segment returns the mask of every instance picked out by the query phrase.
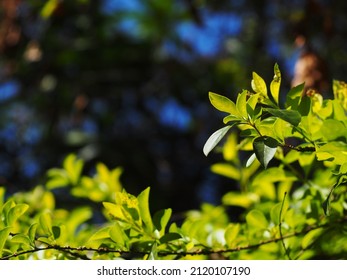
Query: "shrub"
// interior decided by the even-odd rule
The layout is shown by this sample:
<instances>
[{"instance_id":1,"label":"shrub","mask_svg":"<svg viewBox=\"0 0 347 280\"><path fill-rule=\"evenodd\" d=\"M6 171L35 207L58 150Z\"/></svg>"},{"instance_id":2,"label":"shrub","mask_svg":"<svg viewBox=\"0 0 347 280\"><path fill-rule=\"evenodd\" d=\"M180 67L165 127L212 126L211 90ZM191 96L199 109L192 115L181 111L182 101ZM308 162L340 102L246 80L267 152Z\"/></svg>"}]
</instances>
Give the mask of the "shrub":
<instances>
[{"instance_id":1,"label":"shrub","mask_svg":"<svg viewBox=\"0 0 347 280\"><path fill-rule=\"evenodd\" d=\"M29 192L17 193L5 199L5 188L0 188L0 259L212 259L312 259L316 258L333 259L344 259L347 251L346 223L347 139L347 85L339 81L333 81L334 100L326 99L312 89L304 93L304 84L292 88L286 95L280 94L281 74L277 63L274 68L274 77L268 88L265 82L257 73L253 73L252 91L244 90L239 93L235 102L224 96L210 92L209 97L213 106L226 114L223 120L224 126L211 135L202 150L207 156L214 148L223 155L224 161L210 166L213 172L230 178L240 189L224 194L220 206L203 204L199 210L188 211L181 225L171 221L172 209L163 209L151 215L149 202L150 188L143 190L137 197L125 191L120 182L121 168L110 170L103 164L97 164L95 177L83 175L83 161L74 155L67 156L61 168L55 168L47 171L47 182ZM68 190L75 204L56 207L56 199L61 195L59 188ZM102 222L94 217L99 211L105 216ZM243 210L236 216L235 208ZM229 215L234 215L232 222Z\"/></svg>"}]
</instances>

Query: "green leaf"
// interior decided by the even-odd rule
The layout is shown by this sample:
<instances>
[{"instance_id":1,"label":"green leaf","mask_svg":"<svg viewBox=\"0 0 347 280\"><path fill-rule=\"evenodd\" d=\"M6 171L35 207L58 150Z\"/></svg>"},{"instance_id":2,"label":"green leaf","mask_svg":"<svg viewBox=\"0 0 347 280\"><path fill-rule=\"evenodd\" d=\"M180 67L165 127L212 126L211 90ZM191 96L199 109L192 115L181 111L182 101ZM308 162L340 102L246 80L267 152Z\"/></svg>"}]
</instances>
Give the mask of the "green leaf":
<instances>
[{"instance_id":1,"label":"green leaf","mask_svg":"<svg viewBox=\"0 0 347 280\"><path fill-rule=\"evenodd\" d=\"M124 230L116 223L109 229L109 235L112 240L116 243L122 246L126 245L125 244L124 234Z\"/></svg>"},{"instance_id":2,"label":"green leaf","mask_svg":"<svg viewBox=\"0 0 347 280\"><path fill-rule=\"evenodd\" d=\"M275 109L269 108L263 109L268 112L272 115L281 119L293 125L294 126L298 126L301 120L301 116L299 112L297 111L291 110Z\"/></svg>"},{"instance_id":3,"label":"green leaf","mask_svg":"<svg viewBox=\"0 0 347 280\"><path fill-rule=\"evenodd\" d=\"M324 121L322 126L321 127L321 132L324 137L329 141L338 140L346 140L347 134L347 129L343 122L333 119L328 119Z\"/></svg>"},{"instance_id":4,"label":"green leaf","mask_svg":"<svg viewBox=\"0 0 347 280\"><path fill-rule=\"evenodd\" d=\"M345 175L341 175L338 179L337 181L331 189L327 197L323 203L322 205L325 215L328 216L330 215L330 211L331 197L335 189L342 184L347 182L347 180L346 182L347 176Z\"/></svg>"},{"instance_id":5,"label":"green leaf","mask_svg":"<svg viewBox=\"0 0 347 280\"><path fill-rule=\"evenodd\" d=\"M309 232L304 236L302 240L301 245L303 249L306 249L316 241L318 237L322 234L323 230L322 228L317 228L319 229L315 229Z\"/></svg>"},{"instance_id":6,"label":"green leaf","mask_svg":"<svg viewBox=\"0 0 347 280\"><path fill-rule=\"evenodd\" d=\"M11 231L12 227L6 227L0 230L0 258L2 255L2 253L7 239Z\"/></svg>"},{"instance_id":7,"label":"green leaf","mask_svg":"<svg viewBox=\"0 0 347 280\"><path fill-rule=\"evenodd\" d=\"M237 206L242 207L247 209L256 203L259 202L259 197L257 194L253 193L246 193L232 192L228 192L222 197L222 201L223 205L233 206Z\"/></svg>"},{"instance_id":8,"label":"green leaf","mask_svg":"<svg viewBox=\"0 0 347 280\"><path fill-rule=\"evenodd\" d=\"M240 224L232 224L228 226L225 232L224 238L225 236L226 243L228 246L230 248L234 246L234 242L238 235L240 231Z\"/></svg>"},{"instance_id":9,"label":"green leaf","mask_svg":"<svg viewBox=\"0 0 347 280\"><path fill-rule=\"evenodd\" d=\"M284 202L280 202L276 204L271 208L270 212L270 216L271 220L275 225L280 225L278 224L282 222L284 216L285 216L288 206L289 206L287 201L285 200ZM282 215L281 212L281 208L282 210Z\"/></svg>"},{"instance_id":10,"label":"green leaf","mask_svg":"<svg viewBox=\"0 0 347 280\"><path fill-rule=\"evenodd\" d=\"M17 220L17 219L27 211L29 207L29 205L25 204L17 204L13 208L12 207L8 213L7 218L7 224L8 226L12 226Z\"/></svg>"},{"instance_id":11,"label":"green leaf","mask_svg":"<svg viewBox=\"0 0 347 280\"><path fill-rule=\"evenodd\" d=\"M257 93L259 93L265 97L267 97L267 89L266 84L262 77L261 77L255 72L253 72L252 75L253 78L251 84L253 90Z\"/></svg>"},{"instance_id":12,"label":"green leaf","mask_svg":"<svg viewBox=\"0 0 347 280\"><path fill-rule=\"evenodd\" d=\"M167 243L182 238L182 236L178 233L174 232L171 232L167 233L163 236L159 240L161 244Z\"/></svg>"},{"instance_id":13,"label":"green leaf","mask_svg":"<svg viewBox=\"0 0 347 280\"><path fill-rule=\"evenodd\" d=\"M209 98L211 103L217 110L228 113L233 116L238 116L238 111L237 111L235 103L228 98L224 96L211 92L209 92Z\"/></svg>"},{"instance_id":14,"label":"green leaf","mask_svg":"<svg viewBox=\"0 0 347 280\"><path fill-rule=\"evenodd\" d=\"M140 216L146 227L146 231L149 233L152 233L153 231L153 225L149 207L149 197L150 187L148 187L138 195L137 200L138 198L138 205L140 213Z\"/></svg>"},{"instance_id":15,"label":"green leaf","mask_svg":"<svg viewBox=\"0 0 347 280\"><path fill-rule=\"evenodd\" d=\"M301 84L296 86L291 89L288 93L286 99L286 107L290 107L292 110L296 110L298 107L301 101L302 96L304 88L304 83Z\"/></svg>"},{"instance_id":16,"label":"green leaf","mask_svg":"<svg viewBox=\"0 0 347 280\"><path fill-rule=\"evenodd\" d=\"M59 238L61 234L61 230L59 226L52 226L52 231L54 239L58 239Z\"/></svg>"},{"instance_id":17,"label":"green leaf","mask_svg":"<svg viewBox=\"0 0 347 280\"><path fill-rule=\"evenodd\" d=\"M247 118L248 120L247 103L247 97L249 93L248 91L244 90L242 93L238 94L238 96L236 102L236 107L242 118L246 120Z\"/></svg>"},{"instance_id":18,"label":"green leaf","mask_svg":"<svg viewBox=\"0 0 347 280\"><path fill-rule=\"evenodd\" d=\"M344 164L347 160L347 144L343 142L335 141L326 144L322 146L317 148L316 152L317 160L322 161L333 161L335 164L340 165Z\"/></svg>"},{"instance_id":19,"label":"green leaf","mask_svg":"<svg viewBox=\"0 0 347 280\"><path fill-rule=\"evenodd\" d=\"M36 236L36 232L38 225L38 223L35 223L31 225L28 231L28 236L32 244L34 244Z\"/></svg>"},{"instance_id":20,"label":"green leaf","mask_svg":"<svg viewBox=\"0 0 347 280\"><path fill-rule=\"evenodd\" d=\"M256 209L252 209L246 216L246 221L249 227L256 229L266 229L268 226L268 222L266 218L262 212Z\"/></svg>"},{"instance_id":21,"label":"green leaf","mask_svg":"<svg viewBox=\"0 0 347 280\"><path fill-rule=\"evenodd\" d=\"M20 233L18 234L17 234L11 238L11 242L14 243L25 244L23 245L31 246L31 242L28 236L24 234Z\"/></svg>"},{"instance_id":22,"label":"green leaf","mask_svg":"<svg viewBox=\"0 0 347 280\"><path fill-rule=\"evenodd\" d=\"M39 222L40 220L40 226L45 234L48 236L49 236L53 235L52 228L52 222L51 215L48 213L43 213L40 217Z\"/></svg>"},{"instance_id":23,"label":"green leaf","mask_svg":"<svg viewBox=\"0 0 347 280\"><path fill-rule=\"evenodd\" d=\"M236 180L240 180L241 176L240 170L230 164L224 163L216 163L218 164L213 164L211 167L211 171L214 173L230 178Z\"/></svg>"},{"instance_id":24,"label":"green leaf","mask_svg":"<svg viewBox=\"0 0 347 280\"><path fill-rule=\"evenodd\" d=\"M270 89L271 95L276 104L280 103L279 102L279 94L281 82L281 73L278 65L277 62L274 66L274 76L272 81L270 85Z\"/></svg>"},{"instance_id":25,"label":"green leaf","mask_svg":"<svg viewBox=\"0 0 347 280\"><path fill-rule=\"evenodd\" d=\"M83 160L77 158L77 156L73 154L69 154L65 159L63 165L63 166L67 173L69 178L72 185L76 185L78 182L81 176L81 174L84 164Z\"/></svg>"},{"instance_id":26,"label":"green leaf","mask_svg":"<svg viewBox=\"0 0 347 280\"><path fill-rule=\"evenodd\" d=\"M205 155L206 156L210 153L226 134L230 129L233 125L228 125L218 130L211 135L206 142L203 148L203 152Z\"/></svg>"},{"instance_id":27,"label":"green leaf","mask_svg":"<svg viewBox=\"0 0 347 280\"><path fill-rule=\"evenodd\" d=\"M165 232L165 229L171 217L172 211L172 209L168 208L170 209L164 209L159 211L154 214L153 219L153 223L156 229L160 232L160 236L163 236Z\"/></svg>"},{"instance_id":28,"label":"green leaf","mask_svg":"<svg viewBox=\"0 0 347 280\"><path fill-rule=\"evenodd\" d=\"M254 153L259 161L265 169L267 168L268 164L274 156L278 147L279 143L273 138L265 136L262 136L255 139L254 138L253 145Z\"/></svg>"}]
</instances>

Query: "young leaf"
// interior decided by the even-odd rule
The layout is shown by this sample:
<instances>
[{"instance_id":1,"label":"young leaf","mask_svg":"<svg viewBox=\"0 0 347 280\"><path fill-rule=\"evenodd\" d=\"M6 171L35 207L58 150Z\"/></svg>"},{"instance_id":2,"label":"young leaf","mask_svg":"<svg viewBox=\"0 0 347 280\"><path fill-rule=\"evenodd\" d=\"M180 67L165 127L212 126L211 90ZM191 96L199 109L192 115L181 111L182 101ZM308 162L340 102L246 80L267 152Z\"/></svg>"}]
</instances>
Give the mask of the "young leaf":
<instances>
[{"instance_id":1,"label":"young leaf","mask_svg":"<svg viewBox=\"0 0 347 280\"><path fill-rule=\"evenodd\" d=\"M249 226L252 228L265 229L268 227L268 222L266 218L262 212L256 209L252 209L246 216L246 220L248 225Z\"/></svg>"},{"instance_id":2,"label":"young leaf","mask_svg":"<svg viewBox=\"0 0 347 280\"><path fill-rule=\"evenodd\" d=\"M28 236L24 234L20 233L18 234L17 234L11 238L11 243L17 243L29 246L29 247L31 246L31 242Z\"/></svg>"},{"instance_id":3,"label":"young leaf","mask_svg":"<svg viewBox=\"0 0 347 280\"><path fill-rule=\"evenodd\" d=\"M224 96L211 92L209 92L209 98L211 103L217 110L228 113L234 116L238 116L238 114L235 103L228 98Z\"/></svg>"},{"instance_id":4,"label":"young leaf","mask_svg":"<svg viewBox=\"0 0 347 280\"><path fill-rule=\"evenodd\" d=\"M274 76L272 81L270 85L270 89L271 95L276 104L280 103L279 102L279 93L281 81L281 72L280 72L278 64L276 63L274 67Z\"/></svg>"},{"instance_id":5,"label":"young leaf","mask_svg":"<svg viewBox=\"0 0 347 280\"><path fill-rule=\"evenodd\" d=\"M274 156L278 147L279 143L273 138L265 136L263 136L255 139L254 138L253 145L254 153L259 161L263 166L266 170L268 164Z\"/></svg>"},{"instance_id":6,"label":"young leaf","mask_svg":"<svg viewBox=\"0 0 347 280\"><path fill-rule=\"evenodd\" d=\"M238 111L243 119L248 119L247 104L247 99L248 91L244 90L242 93L238 94L238 96L236 102L236 107Z\"/></svg>"},{"instance_id":7,"label":"young leaf","mask_svg":"<svg viewBox=\"0 0 347 280\"><path fill-rule=\"evenodd\" d=\"M115 223L109 230L109 235L112 240L116 243L122 246L124 246L125 245L124 232L122 228L120 227L118 223Z\"/></svg>"},{"instance_id":8,"label":"young leaf","mask_svg":"<svg viewBox=\"0 0 347 280\"><path fill-rule=\"evenodd\" d=\"M253 90L257 93L259 93L265 97L267 97L267 89L266 84L262 77L261 77L255 72L253 72L252 75L253 78L251 84Z\"/></svg>"},{"instance_id":9,"label":"young leaf","mask_svg":"<svg viewBox=\"0 0 347 280\"><path fill-rule=\"evenodd\" d=\"M5 245L5 243L11 231L12 227L6 227L0 230L0 257L2 256L2 252Z\"/></svg>"},{"instance_id":10,"label":"young leaf","mask_svg":"<svg viewBox=\"0 0 347 280\"><path fill-rule=\"evenodd\" d=\"M296 86L291 89L288 93L286 99L286 107L291 107L291 109L296 110L298 107L300 103L304 88L304 83L301 84Z\"/></svg>"},{"instance_id":11,"label":"young leaf","mask_svg":"<svg viewBox=\"0 0 347 280\"><path fill-rule=\"evenodd\" d=\"M159 211L154 214L153 219L153 223L156 228L160 233L161 236L164 235L165 231L165 229L170 219L172 212L173 211L169 208L170 209L164 209Z\"/></svg>"},{"instance_id":12,"label":"young leaf","mask_svg":"<svg viewBox=\"0 0 347 280\"><path fill-rule=\"evenodd\" d=\"M7 225L11 226L12 225L15 223L18 218L26 212L29 207L29 205L25 204L18 204L9 210L7 217Z\"/></svg>"},{"instance_id":13,"label":"young leaf","mask_svg":"<svg viewBox=\"0 0 347 280\"><path fill-rule=\"evenodd\" d=\"M205 155L206 157L211 151L211 150L215 148L215 147L221 140L226 134L233 125L228 125L218 130L211 135L206 142L203 148L203 152Z\"/></svg>"},{"instance_id":14,"label":"young leaf","mask_svg":"<svg viewBox=\"0 0 347 280\"><path fill-rule=\"evenodd\" d=\"M301 116L299 112L298 111L290 110L275 109L269 108L263 109L268 112L272 115L281 119L293 125L294 126L298 126L301 120Z\"/></svg>"},{"instance_id":15,"label":"young leaf","mask_svg":"<svg viewBox=\"0 0 347 280\"><path fill-rule=\"evenodd\" d=\"M28 231L28 236L32 244L34 244L36 236L36 232L38 225L38 223L35 223L31 225Z\"/></svg>"},{"instance_id":16,"label":"young leaf","mask_svg":"<svg viewBox=\"0 0 347 280\"><path fill-rule=\"evenodd\" d=\"M149 233L152 233L153 231L153 225L149 207L149 196L150 188L148 187L138 195L137 200L138 198L138 205L140 213L141 218L144 223L146 227L146 231Z\"/></svg>"},{"instance_id":17,"label":"young leaf","mask_svg":"<svg viewBox=\"0 0 347 280\"><path fill-rule=\"evenodd\" d=\"M229 247L233 247L235 239L236 239L240 231L240 224L232 224L228 226L225 232L225 239L228 246Z\"/></svg>"},{"instance_id":18,"label":"young leaf","mask_svg":"<svg viewBox=\"0 0 347 280\"><path fill-rule=\"evenodd\" d=\"M52 228L52 222L51 215L48 213L43 213L40 217L39 222L40 220L40 225L44 233L45 234L49 236L53 235Z\"/></svg>"}]
</instances>

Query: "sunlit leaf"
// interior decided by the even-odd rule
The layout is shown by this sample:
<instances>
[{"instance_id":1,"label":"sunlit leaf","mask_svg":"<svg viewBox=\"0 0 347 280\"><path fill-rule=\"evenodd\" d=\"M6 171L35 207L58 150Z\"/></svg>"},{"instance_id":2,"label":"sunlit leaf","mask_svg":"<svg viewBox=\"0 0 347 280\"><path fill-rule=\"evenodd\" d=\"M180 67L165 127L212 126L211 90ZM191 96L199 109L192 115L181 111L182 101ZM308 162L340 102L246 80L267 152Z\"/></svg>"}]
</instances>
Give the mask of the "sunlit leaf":
<instances>
[{"instance_id":1,"label":"sunlit leaf","mask_svg":"<svg viewBox=\"0 0 347 280\"><path fill-rule=\"evenodd\" d=\"M235 240L238 236L240 231L240 224L232 224L228 226L225 232L225 238L226 242L229 247L233 247L234 245Z\"/></svg>"},{"instance_id":2,"label":"sunlit leaf","mask_svg":"<svg viewBox=\"0 0 347 280\"><path fill-rule=\"evenodd\" d=\"M253 72L252 75L253 78L251 84L253 90L257 93L259 93L265 97L267 97L267 89L266 84L262 77L261 77L255 72Z\"/></svg>"},{"instance_id":3,"label":"sunlit leaf","mask_svg":"<svg viewBox=\"0 0 347 280\"><path fill-rule=\"evenodd\" d=\"M153 223L156 228L160 233L161 237L165 232L165 229L171 217L172 211L170 208L168 209L164 209L159 211L154 214L153 219Z\"/></svg>"},{"instance_id":4,"label":"sunlit leaf","mask_svg":"<svg viewBox=\"0 0 347 280\"><path fill-rule=\"evenodd\" d=\"M259 196L254 193L246 193L232 192L228 192L222 197L222 201L223 205L236 206L242 207L247 209L256 203L259 202Z\"/></svg>"},{"instance_id":5,"label":"sunlit leaf","mask_svg":"<svg viewBox=\"0 0 347 280\"><path fill-rule=\"evenodd\" d=\"M304 236L302 240L301 245L303 249L306 249L314 243L321 234L322 234L323 230L322 228L317 228L319 229L315 229L309 232Z\"/></svg>"},{"instance_id":6,"label":"sunlit leaf","mask_svg":"<svg viewBox=\"0 0 347 280\"><path fill-rule=\"evenodd\" d=\"M6 228L0 229L0 258L2 255L3 249L5 245L7 239L11 231L12 227L4 227Z\"/></svg>"},{"instance_id":7,"label":"sunlit leaf","mask_svg":"<svg viewBox=\"0 0 347 280\"><path fill-rule=\"evenodd\" d=\"M18 234L17 234L11 238L11 243L16 243L23 244L29 246L31 246L31 242L28 236L24 234L20 233Z\"/></svg>"},{"instance_id":8,"label":"sunlit leaf","mask_svg":"<svg viewBox=\"0 0 347 280\"><path fill-rule=\"evenodd\" d=\"M276 152L277 148L279 144L274 138L263 136L265 137L259 137L253 140L253 146L254 152L257 158L264 168L267 168L268 164L274 156Z\"/></svg>"},{"instance_id":9,"label":"sunlit leaf","mask_svg":"<svg viewBox=\"0 0 347 280\"><path fill-rule=\"evenodd\" d=\"M153 225L149 207L149 198L150 188L148 187L138 195L137 200L138 198L138 205L140 213L140 216L146 227L146 229L148 233L152 233L153 231Z\"/></svg>"},{"instance_id":10,"label":"sunlit leaf","mask_svg":"<svg viewBox=\"0 0 347 280\"><path fill-rule=\"evenodd\" d=\"M228 125L218 130L211 135L206 142L203 148L203 152L205 155L206 156L211 152L226 134L232 127L234 125Z\"/></svg>"},{"instance_id":11,"label":"sunlit leaf","mask_svg":"<svg viewBox=\"0 0 347 280\"><path fill-rule=\"evenodd\" d=\"M241 174L239 169L230 164L224 163L216 163L211 166L211 171L214 173L230 178L235 180L239 180L241 178Z\"/></svg>"},{"instance_id":12,"label":"sunlit leaf","mask_svg":"<svg viewBox=\"0 0 347 280\"><path fill-rule=\"evenodd\" d=\"M278 65L277 62L274 66L274 76L272 81L270 85L270 89L271 95L276 104L280 103L279 102L279 94L281 82L281 73Z\"/></svg>"},{"instance_id":13,"label":"sunlit leaf","mask_svg":"<svg viewBox=\"0 0 347 280\"><path fill-rule=\"evenodd\" d=\"M125 244L124 234L124 230L116 223L111 227L110 227L109 231L109 235L112 240L113 241L119 245L124 246ZM100 235L104 238L108 237L107 236L107 234L103 234L105 235Z\"/></svg>"},{"instance_id":14,"label":"sunlit leaf","mask_svg":"<svg viewBox=\"0 0 347 280\"><path fill-rule=\"evenodd\" d=\"M246 163L246 167L248 167L252 165L252 164L256 159L257 158L255 153L253 153L248 159Z\"/></svg>"},{"instance_id":15,"label":"sunlit leaf","mask_svg":"<svg viewBox=\"0 0 347 280\"><path fill-rule=\"evenodd\" d=\"M209 98L211 103L217 110L231 114L233 116L238 116L238 111L237 111L235 103L228 98L224 96L211 92L209 92Z\"/></svg>"},{"instance_id":16,"label":"sunlit leaf","mask_svg":"<svg viewBox=\"0 0 347 280\"><path fill-rule=\"evenodd\" d=\"M28 231L28 236L32 244L33 242L34 244L36 237L36 231L39 224L37 223L35 223L31 225Z\"/></svg>"},{"instance_id":17,"label":"sunlit leaf","mask_svg":"<svg viewBox=\"0 0 347 280\"><path fill-rule=\"evenodd\" d=\"M256 229L266 229L268 226L268 222L266 218L262 212L256 209L252 209L246 216L246 220L249 227Z\"/></svg>"},{"instance_id":18,"label":"sunlit leaf","mask_svg":"<svg viewBox=\"0 0 347 280\"><path fill-rule=\"evenodd\" d=\"M245 90L241 93L239 93L236 102L236 107L241 116L244 120L248 119L247 105L247 101L248 91Z\"/></svg>"},{"instance_id":19,"label":"sunlit leaf","mask_svg":"<svg viewBox=\"0 0 347 280\"><path fill-rule=\"evenodd\" d=\"M316 155L318 160L321 161L331 161L338 165L341 165L347 162L347 144L341 141L333 141L319 147L317 147Z\"/></svg>"},{"instance_id":20,"label":"sunlit leaf","mask_svg":"<svg viewBox=\"0 0 347 280\"><path fill-rule=\"evenodd\" d=\"M324 137L329 141L338 140L346 140L347 136L347 129L343 122L336 120L332 119L328 119L324 121L322 126L321 127L321 132Z\"/></svg>"},{"instance_id":21,"label":"sunlit leaf","mask_svg":"<svg viewBox=\"0 0 347 280\"><path fill-rule=\"evenodd\" d=\"M45 234L48 236L49 236L53 235L52 228L52 219L50 213L42 213L39 220L40 222L40 226L44 233Z\"/></svg>"},{"instance_id":22,"label":"sunlit leaf","mask_svg":"<svg viewBox=\"0 0 347 280\"><path fill-rule=\"evenodd\" d=\"M29 206L30 205L24 204L17 204L13 208L12 207L8 213L7 218L7 225L10 226L14 224L20 216L21 216L28 210Z\"/></svg>"}]
</instances>

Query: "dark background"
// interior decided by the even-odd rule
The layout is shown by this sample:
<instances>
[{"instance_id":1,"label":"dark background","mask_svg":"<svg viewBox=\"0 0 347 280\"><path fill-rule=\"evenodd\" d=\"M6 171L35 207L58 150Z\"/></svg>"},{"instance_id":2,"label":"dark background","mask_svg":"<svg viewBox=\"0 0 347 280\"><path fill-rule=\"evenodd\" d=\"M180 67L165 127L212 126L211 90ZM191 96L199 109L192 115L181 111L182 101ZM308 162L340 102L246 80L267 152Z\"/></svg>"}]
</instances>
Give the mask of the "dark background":
<instances>
[{"instance_id":1,"label":"dark background","mask_svg":"<svg viewBox=\"0 0 347 280\"><path fill-rule=\"evenodd\" d=\"M121 180L128 192L136 194L147 186L152 186L152 204L154 208L171 207L177 212L197 207L202 202L219 203L220 194L236 187L236 183L210 173L209 165L220 160L222 156L213 152L207 159L202 152L202 148L209 135L222 126L221 116L209 103L208 90L234 98L243 88L250 88L251 73L256 70L268 83L272 79L274 62L279 63L283 76L282 91L286 91L297 74L295 82L310 77L319 82L311 84L329 96L331 79L347 80L347 30L347 1L309 0L305 1L225 0L214 1L192 0L102 0L46 1L0 0L0 184L6 186L9 193L28 189L45 181L45 173L48 168L59 166L66 155L73 151L86 161L85 173L93 175L95 162L101 161L111 168L122 166L124 170ZM316 71L295 73L294 64L302 58L302 67Z\"/></svg>"}]
</instances>

